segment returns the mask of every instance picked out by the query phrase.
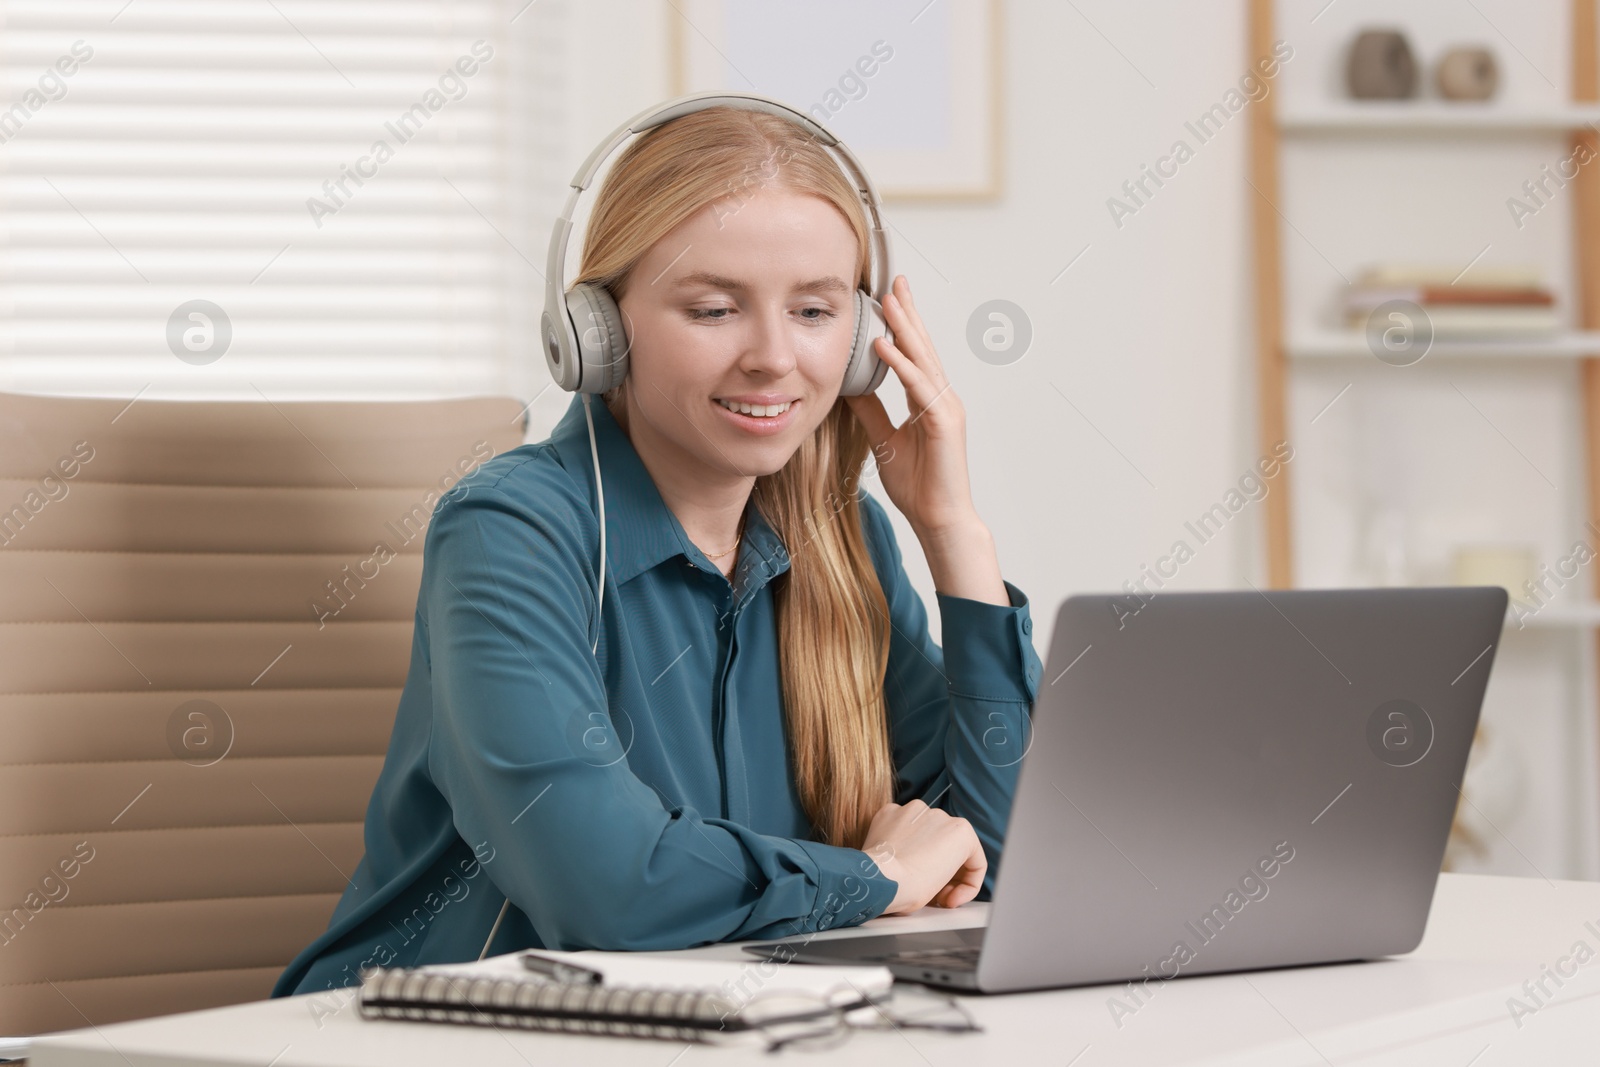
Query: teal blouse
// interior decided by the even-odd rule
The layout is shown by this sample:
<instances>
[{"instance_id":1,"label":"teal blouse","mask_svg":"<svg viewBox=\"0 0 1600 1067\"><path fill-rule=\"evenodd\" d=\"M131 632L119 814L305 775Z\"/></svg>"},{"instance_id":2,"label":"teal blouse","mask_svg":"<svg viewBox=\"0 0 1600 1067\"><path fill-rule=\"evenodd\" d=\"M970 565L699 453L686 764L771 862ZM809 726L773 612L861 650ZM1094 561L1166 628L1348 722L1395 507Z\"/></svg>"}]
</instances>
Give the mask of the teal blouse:
<instances>
[{"instance_id":1,"label":"teal blouse","mask_svg":"<svg viewBox=\"0 0 1600 1067\"><path fill-rule=\"evenodd\" d=\"M512 901L489 954L522 948L664 950L727 940L783 937L863 922L885 911L898 889L861 850L819 843L799 803L788 761L772 585L790 566L785 546L751 503L732 583L686 536L623 430L597 396L591 404L607 506L607 572L601 619L594 618L599 552L593 469L581 398L576 396L548 439L504 452L466 476L436 506L426 535L410 662L389 747L365 816L364 854L324 931L283 971L274 997L354 985L362 968L476 959L506 898ZM936 593L945 646L932 643L924 603L909 583L888 514L873 497L858 489L864 534L888 604L892 633L885 686L898 803L918 798L971 821L990 861L980 900L990 897L1040 672L1027 597L1008 581L1009 607Z\"/></svg>"}]
</instances>

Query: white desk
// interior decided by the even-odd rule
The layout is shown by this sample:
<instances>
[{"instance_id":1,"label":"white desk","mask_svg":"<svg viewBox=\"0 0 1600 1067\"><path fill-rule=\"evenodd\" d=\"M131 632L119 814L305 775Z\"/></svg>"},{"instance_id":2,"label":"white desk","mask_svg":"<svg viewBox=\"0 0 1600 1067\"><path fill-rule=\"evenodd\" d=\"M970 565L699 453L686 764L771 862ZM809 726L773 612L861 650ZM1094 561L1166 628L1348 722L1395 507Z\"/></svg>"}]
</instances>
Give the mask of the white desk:
<instances>
[{"instance_id":1,"label":"white desk","mask_svg":"<svg viewBox=\"0 0 1600 1067\"><path fill-rule=\"evenodd\" d=\"M1600 884L1444 874L1440 880L1424 942L1412 955L1374 962L1185 978L1163 984L1137 1013L1116 1026L1106 1000L1121 987L1105 986L964 999L984 1033L858 1032L825 1056L830 1064L892 1065L1052 1064L1085 1067L1107 1064L1213 1064L1323 1067L1328 1064L1490 1066L1510 1064L1591 1064L1600 1060ZM33 1067L196 1067L203 1064L292 1067L523 1066L570 1062L685 1067L708 1062L772 1064L775 1058L755 1049L724 1049L659 1041L361 1019L354 1003L319 1024L307 997L295 997L76 1031L39 1039L33 1050ZM1514 1022L1506 1000L1571 952L1581 941L1593 954L1560 988L1546 978L1551 996L1537 1012ZM864 932L981 925L986 904L947 912L931 909L821 936L858 936ZM743 958L735 945L723 944L672 954ZM791 1050L779 1054L793 1060L812 1054Z\"/></svg>"}]
</instances>

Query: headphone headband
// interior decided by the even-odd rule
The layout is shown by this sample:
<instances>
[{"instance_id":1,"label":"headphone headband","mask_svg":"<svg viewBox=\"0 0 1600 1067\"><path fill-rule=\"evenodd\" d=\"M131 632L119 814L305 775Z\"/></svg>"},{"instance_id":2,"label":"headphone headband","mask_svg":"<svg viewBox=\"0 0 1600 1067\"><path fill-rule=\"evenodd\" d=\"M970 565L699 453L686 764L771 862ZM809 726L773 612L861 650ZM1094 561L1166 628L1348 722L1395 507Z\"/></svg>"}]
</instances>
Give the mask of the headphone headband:
<instances>
[{"instance_id":1,"label":"headphone headband","mask_svg":"<svg viewBox=\"0 0 1600 1067\"><path fill-rule=\"evenodd\" d=\"M552 229L545 276L545 321L554 325L553 333L544 338L548 357L562 364L578 359L578 341L565 305L565 267L574 214L581 193L586 190L605 161L629 137L644 133L679 117L718 105L768 113L792 121L807 131L818 143L838 154L868 212L871 295L881 304L893 281L889 238L882 221L879 196L865 168L845 144L813 118L774 98L752 93L712 91L684 95L646 109L618 127L589 154L570 182L571 192Z\"/></svg>"}]
</instances>

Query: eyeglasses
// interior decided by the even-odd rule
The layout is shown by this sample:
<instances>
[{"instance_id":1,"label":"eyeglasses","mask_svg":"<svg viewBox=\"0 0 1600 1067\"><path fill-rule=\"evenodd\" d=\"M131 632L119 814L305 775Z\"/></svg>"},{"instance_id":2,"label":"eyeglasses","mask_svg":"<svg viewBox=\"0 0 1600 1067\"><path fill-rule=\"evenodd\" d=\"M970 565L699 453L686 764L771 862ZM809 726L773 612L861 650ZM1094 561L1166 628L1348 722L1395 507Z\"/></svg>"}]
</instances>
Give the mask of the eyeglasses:
<instances>
[{"instance_id":1,"label":"eyeglasses","mask_svg":"<svg viewBox=\"0 0 1600 1067\"><path fill-rule=\"evenodd\" d=\"M930 1030L948 1032L979 1032L983 1029L954 996L936 993L919 986L897 984L889 998L872 1003L851 984L858 997L854 1002L836 1003L837 996L780 991L769 994L756 993L741 1009L740 1015L752 1021L770 1053L791 1045L804 1049L822 1051L840 1046L854 1030ZM772 1015L773 1022L762 1024L762 1015ZM843 986L829 993L845 993Z\"/></svg>"}]
</instances>

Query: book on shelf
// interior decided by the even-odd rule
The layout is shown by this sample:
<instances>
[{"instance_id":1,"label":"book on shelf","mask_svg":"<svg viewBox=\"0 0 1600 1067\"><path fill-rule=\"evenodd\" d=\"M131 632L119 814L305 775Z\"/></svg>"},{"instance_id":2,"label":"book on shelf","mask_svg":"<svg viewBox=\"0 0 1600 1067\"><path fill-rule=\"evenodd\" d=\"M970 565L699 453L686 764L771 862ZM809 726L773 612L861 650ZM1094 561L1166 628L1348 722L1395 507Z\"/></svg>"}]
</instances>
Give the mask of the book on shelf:
<instances>
[{"instance_id":1,"label":"book on shelf","mask_svg":"<svg viewBox=\"0 0 1600 1067\"><path fill-rule=\"evenodd\" d=\"M1538 267L1529 265L1473 265L1464 271L1459 265L1383 263L1365 269L1356 284L1366 286L1432 286L1449 287L1466 282L1469 286L1510 289L1540 288L1543 284L1543 275Z\"/></svg>"},{"instance_id":2,"label":"book on shelf","mask_svg":"<svg viewBox=\"0 0 1600 1067\"><path fill-rule=\"evenodd\" d=\"M1559 332L1564 324L1552 291L1542 283L1537 269L1524 267L1473 267L1470 272L1455 268L1385 264L1369 268L1343 295L1342 309L1345 326L1363 330L1387 303L1402 301L1419 307L1435 338L1507 338L1547 336Z\"/></svg>"},{"instance_id":3,"label":"book on shelf","mask_svg":"<svg viewBox=\"0 0 1600 1067\"><path fill-rule=\"evenodd\" d=\"M1455 286L1443 285L1382 286L1361 284L1352 288L1346 298L1346 307L1370 309L1390 300L1406 300L1425 306L1476 306L1553 307L1554 295L1543 287Z\"/></svg>"},{"instance_id":4,"label":"book on shelf","mask_svg":"<svg viewBox=\"0 0 1600 1067\"><path fill-rule=\"evenodd\" d=\"M1559 313L1553 308L1483 305L1420 305L1431 326L1434 337L1459 339L1536 337L1557 334L1563 327ZM1347 308L1346 325L1355 329L1364 329L1379 305L1363 308Z\"/></svg>"},{"instance_id":5,"label":"book on shelf","mask_svg":"<svg viewBox=\"0 0 1600 1067\"><path fill-rule=\"evenodd\" d=\"M852 1012L869 1011L892 993L893 975L883 966L828 966L694 959L625 952L527 950L548 971L553 962L588 972L592 982L553 978L529 969L521 951L470 963L370 969L363 973L359 994L360 1013L364 1017L467 1024L733 1044L771 1042L842 1024Z\"/></svg>"}]
</instances>

